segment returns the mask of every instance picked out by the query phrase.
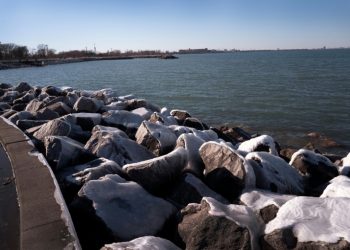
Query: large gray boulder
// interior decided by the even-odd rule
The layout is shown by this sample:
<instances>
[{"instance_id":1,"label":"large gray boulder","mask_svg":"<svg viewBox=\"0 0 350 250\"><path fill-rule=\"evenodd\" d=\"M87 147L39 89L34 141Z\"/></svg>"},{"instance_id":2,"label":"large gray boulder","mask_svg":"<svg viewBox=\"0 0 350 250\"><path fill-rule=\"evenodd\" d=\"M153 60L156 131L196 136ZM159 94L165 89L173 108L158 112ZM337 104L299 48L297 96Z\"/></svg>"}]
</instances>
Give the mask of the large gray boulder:
<instances>
[{"instance_id":1,"label":"large gray boulder","mask_svg":"<svg viewBox=\"0 0 350 250\"><path fill-rule=\"evenodd\" d=\"M68 137L64 136L46 136L44 140L45 150L45 154L46 158L56 170L74 165L82 162L87 161L92 159L92 155L88 151L84 149L84 145Z\"/></svg>"},{"instance_id":2,"label":"large gray boulder","mask_svg":"<svg viewBox=\"0 0 350 250\"><path fill-rule=\"evenodd\" d=\"M33 113L32 113L34 118L37 120L52 120L58 118L59 118L59 114L56 112L50 109L46 108L43 108L38 111Z\"/></svg>"},{"instance_id":3,"label":"large gray boulder","mask_svg":"<svg viewBox=\"0 0 350 250\"><path fill-rule=\"evenodd\" d=\"M116 134L120 136L125 138L129 138L125 132L117 128L113 127L104 126L100 125L95 125L92 130L92 134L99 132L101 132L107 134Z\"/></svg>"},{"instance_id":4,"label":"large gray boulder","mask_svg":"<svg viewBox=\"0 0 350 250\"><path fill-rule=\"evenodd\" d=\"M27 105L25 109L27 111L31 112L35 112L39 110L43 107L44 107L44 103L43 102L38 100L39 99L34 99L30 101Z\"/></svg>"},{"instance_id":5,"label":"large gray boulder","mask_svg":"<svg viewBox=\"0 0 350 250\"><path fill-rule=\"evenodd\" d=\"M122 242L103 245L105 246L100 249L103 250L154 250L179 250L181 249L168 240L162 238L151 236L143 236L127 242Z\"/></svg>"},{"instance_id":6,"label":"large gray boulder","mask_svg":"<svg viewBox=\"0 0 350 250\"><path fill-rule=\"evenodd\" d=\"M263 224L250 208L242 205L226 205L219 202L212 198L206 197L198 204L193 203L189 205L181 211L182 220L178 226L179 235L186 244L186 249L192 249L190 250L201 249L258 249L258 240L263 228Z\"/></svg>"},{"instance_id":7,"label":"large gray boulder","mask_svg":"<svg viewBox=\"0 0 350 250\"><path fill-rule=\"evenodd\" d=\"M142 185L145 189L153 193L158 194L162 194L170 189L173 183L177 181L183 169L187 163L187 152L184 148L179 148L166 155L162 156L152 159L135 163L129 164L123 166L123 170L127 173L130 178L135 181Z\"/></svg>"},{"instance_id":8,"label":"large gray boulder","mask_svg":"<svg viewBox=\"0 0 350 250\"><path fill-rule=\"evenodd\" d=\"M267 249L350 249L350 244L350 216L349 212L350 206L350 198L340 198L342 197L332 198L304 197L296 197L282 205L277 214L276 218L271 221L266 225L265 234L262 240L262 248Z\"/></svg>"},{"instance_id":9,"label":"large gray boulder","mask_svg":"<svg viewBox=\"0 0 350 250\"><path fill-rule=\"evenodd\" d=\"M71 130L71 126L66 122L56 119L51 121L50 121L40 127L33 135L36 139L43 141L46 136L67 136L70 134Z\"/></svg>"},{"instance_id":10,"label":"large gray boulder","mask_svg":"<svg viewBox=\"0 0 350 250\"><path fill-rule=\"evenodd\" d=\"M25 82L22 82L20 83L16 86L15 86L13 90L16 91L18 91L20 93L28 91L32 89L32 88L29 84Z\"/></svg>"},{"instance_id":11,"label":"large gray boulder","mask_svg":"<svg viewBox=\"0 0 350 250\"><path fill-rule=\"evenodd\" d=\"M171 129L163 125L155 124L148 121L143 121L139 127L137 131L135 136L137 143L141 144L147 148L153 153L158 156L168 153L174 149L176 142L177 138Z\"/></svg>"},{"instance_id":12,"label":"large gray boulder","mask_svg":"<svg viewBox=\"0 0 350 250\"><path fill-rule=\"evenodd\" d=\"M104 123L110 126L114 126L120 128L124 130L131 129L129 130L134 130L136 131L137 129L141 124L143 120L142 116L133 113L128 111L122 110L113 110L105 113L102 118Z\"/></svg>"},{"instance_id":13,"label":"large gray boulder","mask_svg":"<svg viewBox=\"0 0 350 250\"><path fill-rule=\"evenodd\" d=\"M251 188L255 187L255 175L253 169L239 153L226 145L215 142L206 142L199 148L200 155L205 165L205 176L206 182L211 188L231 201L237 198L241 193L244 188Z\"/></svg>"},{"instance_id":14,"label":"large gray boulder","mask_svg":"<svg viewBox=\"0 0 350 250\"><path fill-rule=\"evenodd\" d=\"M102 118L101 114L97 113L75 113L73 114L69 114L61 118L71 124L72 124L80 126L83 130L90 131L92 130L94 126L99 125L101 122L101 118Z\"/></svg>"},{"instance_id":15,"label":"large gray boulder","mask_svg":"<svg viewBox=\"0 0 350 250\"><path fill-rule=\"evenodd\" d=\"M14 100L15 100L20 97L20 95L18 91L14 91L8 90L10 91L6 91L4 95L0 97L0 101L10 103L8 104L12 104Z\"/></svg>"},{"instance_id":16,"label":"large gray boulder","mask_svg":"<svg viewBox=\"0 0 350 250\"><path fill-rule=\"evenodd\" d=\"M326 157L322 155L309 150L304 149L300 149L292 155L291 160L289 164L291 165L299 171L299 173L307 178L307 189L309 190L316 187L326 183L338 175L338 171L334 164Z\"/></svg>"},{"instance_id":17,"label":"large gray boulder","mask_svg":"<svg viewBox=\"0 0 350 250\"><path fill-rule=\"evenodd\" d=\"M75 103L73 108L75 112L81 112L96 113L100 110L103 104L102 102L93 98L86 97L82 96Z\"/></svg>"},{"instance_id":18,"label":"large gray boulder","mask_svg":"<svg viewBox=\"0 0 350 250\"><path fill-rule=\"evenodd\" d=\"M110 233L112 241L126 241L134 239L138 237L155 235L161 232L165 224L176 212L175 207L163 199L155 197L147 192L138 183L127 181L117 175L107 175L97 180L93 180L86 183L81 189L78 194L78 198L72 205L72 212L76 215L77 227L80 227L79 223L83 223L84 231L88 234L97 227L93 221L97 221L101 230L97 231L94 236L100 234L104 231ZM106 238L106 234L100 236Z\"/></svg>"},{"instance_id":19,"label":"large gray boulder","mask_svg":"<svg viewBox=\"0 0 350 250\"><path fill-rule=\"evenodd\" d=\"M15 124L19 120L24 120L33 119L33 114L27 111L21 111L19 112L18 112L12 115L8 118L8 120Z\"/></svg>"},{"instance_id":20,"label":"large gray boulder","mask_svg":"<svg viewBox=\"0 0 350 250\"><path fill-rule=\"evenodd\" d=\"M148 150L144 147L138 144L134 141L114 133L113 134L109 133L97 132L92 135L90 139L85 145L85 149L86 149L98 157L103 157L114 161L120 165L120 166L124 166L125 164L138 162L154 158L154 155Z\"/></svg>"},{"instance_id":21,"label":"large gray boulder","mask_svg":"<svg viewBox=\"0 0 350 250\"><path fill-rule=\"evenodd\" d=\"M302 175L299 174L297 170L284 161L282 158L278 157L266 152L253 152L248 154L245 158L251 165L253 167L256 178L256 187L262 189L268 190L274 192L285 194L292 194L299 195L304 193L304 181Z\"/></svg>"},{"instance_id":22,"label":"large gray boulder","mask_svg":"<svg viewBox=\"0 0 350 250\"><path fill-rule=\"evenodd\" d=\"M56 102L52 104L46 106L46 108L58 113L61 116L69 114L72 112L72 108L68 106L68 105L63 102Z\"/></svg>"}]
</instances>

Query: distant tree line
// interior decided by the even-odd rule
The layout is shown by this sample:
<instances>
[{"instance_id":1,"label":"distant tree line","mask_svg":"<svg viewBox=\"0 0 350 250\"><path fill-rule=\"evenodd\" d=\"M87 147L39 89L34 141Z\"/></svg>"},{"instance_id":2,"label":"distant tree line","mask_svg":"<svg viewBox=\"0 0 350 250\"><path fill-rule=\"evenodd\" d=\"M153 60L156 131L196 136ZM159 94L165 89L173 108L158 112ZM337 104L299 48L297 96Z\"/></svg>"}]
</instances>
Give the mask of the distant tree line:
<instances>
[{"instance_id":1,"label":"distant tree line","mask_svg":"<svg viewBox=\"0 0 350 250\"><path fill-rule=\"evenodd\" d=\"M40 44L34 49L29 50L27 46L23 46L17 45L13 43L0 43L0 60L17 60L36 59L40 59L44 58L48 59L53 58L71 58L94 57L107 57L130 56L145 56L160 55L165 53L158 50L139 50L137 51L129 50L122 52L119 50L111 50L103 53L97 52L90 50L77 50L65 51L57 53L55 49L51 49L45 44Z\"/></svg>"}]
</instances>

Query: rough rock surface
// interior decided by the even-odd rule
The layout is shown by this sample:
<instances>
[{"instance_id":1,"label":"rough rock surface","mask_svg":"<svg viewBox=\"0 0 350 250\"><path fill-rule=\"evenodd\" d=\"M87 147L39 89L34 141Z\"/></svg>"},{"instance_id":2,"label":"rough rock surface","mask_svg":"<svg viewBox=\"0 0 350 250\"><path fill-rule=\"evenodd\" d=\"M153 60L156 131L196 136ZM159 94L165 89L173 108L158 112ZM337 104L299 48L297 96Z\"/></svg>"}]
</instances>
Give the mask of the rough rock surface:
<instances>
[{"instance_id":1,"label":"rough rock surface","mask_svg":"<svg viewBox=\"0 0 350 250\"><path fill-rule=\"evenodd\" d=\"M71 130L71 126L66 122L59 120L56 119L48 122L40 127L41 128L32 135L37 139L43 141L46 136L52 136L50 135L61 136L67 136L69 135Z\"/></svg>"},{"instance_id":2,"label":"rough rock surface","mask_svg":"<svg viewBox=\"0 0 350 250\"><path fill-rule=\"evenodd\" d=\"M122 242L110 244L106 244L101 250L154 250L179 250L181 249L168 240L162 238L151 236L143 236L145 237L140 237L128 242Z\"/></svg>"},{"instance_id":3,"label":"rough rock surface","mask_svg":"<svg viewBox=\"0 0 350 250\"><path fill-rule=\"evenodd\" d=\"M86 112L95 113L99 111L102 106L102 103L99 101L95 99L87 97L82 96L75 103L73 108L75 112Z\"/></svg>"}]
</instances>

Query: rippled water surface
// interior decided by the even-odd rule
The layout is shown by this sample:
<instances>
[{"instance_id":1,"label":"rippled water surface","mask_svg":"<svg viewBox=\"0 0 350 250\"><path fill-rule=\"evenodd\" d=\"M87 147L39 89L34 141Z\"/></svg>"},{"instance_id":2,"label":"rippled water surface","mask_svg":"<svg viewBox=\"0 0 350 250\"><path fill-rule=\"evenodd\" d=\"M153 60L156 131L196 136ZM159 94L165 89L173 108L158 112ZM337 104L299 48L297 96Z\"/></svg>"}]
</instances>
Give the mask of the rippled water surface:
<instances>
[{"instance_id":1,"label":"rippled water surface","mask_svg":"<svg viewBox=\"0 0 350 250\"><path fill-rule=\"evenodd\" d=\"M121 95L132 93L140 97L145 98L158 105L173 108L187 109L192 115L200 118L211 125L216 125L225 123L243 126L251 131L272 134L285 145L303 146L309 139L304 136L310 132L314 131L332 139L344 146L336 149L339 153L349 151L350 145L350 50L318 50L313 51L240 52L236 53L189 55L180 55L178 60L143 59L89 62L49 66L38 68L28 68L0 71L0 82L17 83L24 80L33 85L44 85L71 86L83 89L97 89L111 87Z\"/></svg>"}]
</instances>

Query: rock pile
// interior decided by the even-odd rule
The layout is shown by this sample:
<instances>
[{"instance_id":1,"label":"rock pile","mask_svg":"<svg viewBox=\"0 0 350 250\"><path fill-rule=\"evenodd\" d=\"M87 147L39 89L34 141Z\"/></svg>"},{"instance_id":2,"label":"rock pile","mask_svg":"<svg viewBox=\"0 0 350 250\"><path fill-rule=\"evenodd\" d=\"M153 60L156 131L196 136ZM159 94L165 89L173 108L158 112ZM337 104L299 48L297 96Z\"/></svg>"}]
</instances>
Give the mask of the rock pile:
<instances>
[{"instance_id":1,"label":"rock pile","mask_svg":"<svg viewBox=\"0 0 350 250\"><path fill-rule=\"evenodd\" d=\"M67 203L82 245L86 249L171 249L350 249L350 178L350 154L345 158L324 155L316 150L301 149L293 152L281 146L269 135L253 136L239 128L212 128L184 110L168 110L132 96L119 96L110 89L90 91L53 87L33 87L25 82L15 86L0 83L0 114L23 130L45 156L55 174Z\"/></svg>"}]
</instances>

